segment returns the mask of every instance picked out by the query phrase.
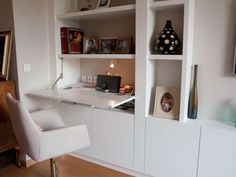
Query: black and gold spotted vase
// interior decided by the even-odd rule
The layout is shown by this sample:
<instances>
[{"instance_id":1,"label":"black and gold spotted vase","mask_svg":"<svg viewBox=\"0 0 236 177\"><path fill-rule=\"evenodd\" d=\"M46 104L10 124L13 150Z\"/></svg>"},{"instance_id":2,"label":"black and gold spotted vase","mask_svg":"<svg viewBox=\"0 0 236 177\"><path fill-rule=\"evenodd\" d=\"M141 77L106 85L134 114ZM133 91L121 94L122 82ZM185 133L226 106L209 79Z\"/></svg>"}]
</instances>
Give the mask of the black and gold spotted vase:
<instances>
[{"instance_id":1,"label":"black and gold spotted vase","mask_svg":"<svg viewBox=\"0 0 236 177\"><path fill-rule=\"evenodd\" d=\"M181 54L180 40L179 40L177 35L174 31L172 27L171 21L169 20L167 20L166 23L164 30L161 32L159 36L158 35L155 41L154 48L155 53L160 54L173 54L173 55L177 54Z\"/></svg>"}]
</instances>

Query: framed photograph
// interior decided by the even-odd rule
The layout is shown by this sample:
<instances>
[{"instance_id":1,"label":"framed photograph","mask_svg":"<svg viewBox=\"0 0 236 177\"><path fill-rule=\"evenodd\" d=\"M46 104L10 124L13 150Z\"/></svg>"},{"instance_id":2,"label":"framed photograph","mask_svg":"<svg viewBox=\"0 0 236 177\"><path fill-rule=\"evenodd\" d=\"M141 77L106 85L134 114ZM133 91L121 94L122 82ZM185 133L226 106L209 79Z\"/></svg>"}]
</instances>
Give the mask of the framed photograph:
<instances>
[{"instance_id":1,"label":"framed photograph","mask_svg":"<svg viewBox=\"0 0 236 177\"><path fill-rule=\"evenodd\" d=\"M100 38L99 43L99 53L104 54L112 54L116 53L117 39L118 38Z\"/></svg>"},{"instance_id":2,"label":"framed photograph","mask_svg":"<svg viewBox=\"0 0 236 177\"><path fill-rule=\"evenodd\" d=\"M117 43L117 48L116 53L121 54L129 54L130 52L131 47L132 39L131 37L126 37L128 38L118 38Z\"/></svg>"},{"instance_id":3,"label":"framed photograph","mask_svg":"<svg viewBox=\"0 0 236 177\"><path fill-rule=\"evenodd\" d=\"M83 51L83 30L78 28L66 28L67 32L68 51L69 54L81 54L83 53L82 49Z\"/></svg>"},{"instance_id":4,"label":"framed photograph","mask_svg":"<svg viewBox=\"0 0 236 177\"><path fill-rule=\"evenodd\" d=\"M8 76L10 63L11 50L12 42L12 32L10 31L6 31L8 32L0 32L0 77L5 79L8 80Z\"/></svg>"},{"instance_id":5,"label":"framed photograph","mask_svg":"<svg viewBox=\"0 0 236 177\"><path fill-rule=\"evenodd\" d=\"M83 50L84 54L97 54L98 52L98 38L90 36L85 36L83 40Z\"/></svg>"},{"instance_id":6,"label":"framed photograph","mask_svg":"<svg viewBox=\"0 0 236 177\"><path fill-rule=\"evenodd\" d=\"M156 89L155 102L154 111L154 115L155 117L175 119L178 119L179 109L179 90L178 88L168 87L163 87L157 86Z\"/></svg>"},{"instance_id":7,"label":"framed photograph","mask_svg":"<svg viewBox=\"0 0 236 177\"><path fill-rule=\"evenodd\" d=\"M102 8L109 7L110 6L111 0L98 0L97 8Z\"/></svg>"}]
</instances>

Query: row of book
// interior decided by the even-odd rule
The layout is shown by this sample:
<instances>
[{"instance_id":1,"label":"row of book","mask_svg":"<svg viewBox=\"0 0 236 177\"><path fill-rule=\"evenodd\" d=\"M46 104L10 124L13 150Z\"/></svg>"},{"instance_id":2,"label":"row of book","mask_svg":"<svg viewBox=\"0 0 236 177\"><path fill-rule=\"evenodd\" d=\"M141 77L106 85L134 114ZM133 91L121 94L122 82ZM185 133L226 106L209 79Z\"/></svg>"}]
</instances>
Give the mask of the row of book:
<instances>
[{"instance_id":1,"label":"row of book","mask_svg":"<svg viewBox=\"0 0 236 177\"><path fill-rule=\"evenodd\" d=\"M78 28L74 28L62 27L61 30L61 50L62 54L97 54L97 53L102 54L125 54L134 53L133 49L134 49L133 41L133 37L107 37L99 38L95 36L84 36L83 34L83 30Z\"/></svg>"}]
</instances>

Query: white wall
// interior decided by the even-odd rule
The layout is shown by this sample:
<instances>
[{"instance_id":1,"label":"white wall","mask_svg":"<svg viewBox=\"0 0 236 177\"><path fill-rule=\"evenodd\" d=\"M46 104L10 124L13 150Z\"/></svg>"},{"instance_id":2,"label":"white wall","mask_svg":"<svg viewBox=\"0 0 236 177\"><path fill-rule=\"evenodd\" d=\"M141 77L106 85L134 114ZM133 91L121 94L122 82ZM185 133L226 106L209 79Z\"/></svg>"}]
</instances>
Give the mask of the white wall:
<instances>
[{"instance_id":1,"label":"white wall","mask_svg":"<svg viewBox=\"0 0 236 177\"><path fill-rule=\"evenodd\" d=\"M12 7L12 1L10 0L1 0L0 9L0 31L14 31L13 10ZM11 54L10 65L9 79L14 80L15 82L16 91L18 94L18 91L17 86L18 88L17 71L16 54L15 44L14 33L13 34L13 38Z\"/></svg>"},{"instance_id":2,"label":"white wall","mask_svg":"<svg viewBox=\"0 0 236 177\"><path fill-rule=\"evenodd\" d=\"M199 95L199 113L198 118L205 119L217 119L236 122L236 115L229 108L234 100L236 100L236 77L232 76L233 59L234 51L234 47L236 39L236 0L196 0L194 43L194 63L199 65L198 85ZM234 104L234 109L236 109L236 104Z\"/></svg>"},{"instance_id":3,"label":"white wall","mask_svg":"<svg viewBox=\"0 0 236 177\"><path fill-rule=\"evenodd\" d=\"M25 102L29 109L33 109L38 103L34 104L34 101L24 95L30 91L45 88L49 86L50 75L49 70L49 59L48 32L48 21L47 0L12 0L13 8L16 42L16 51L17 55L19 87L20 97L21 101ZM31 64L31 72L23 72L23 64Z\"/></svg>"}]
</instances>

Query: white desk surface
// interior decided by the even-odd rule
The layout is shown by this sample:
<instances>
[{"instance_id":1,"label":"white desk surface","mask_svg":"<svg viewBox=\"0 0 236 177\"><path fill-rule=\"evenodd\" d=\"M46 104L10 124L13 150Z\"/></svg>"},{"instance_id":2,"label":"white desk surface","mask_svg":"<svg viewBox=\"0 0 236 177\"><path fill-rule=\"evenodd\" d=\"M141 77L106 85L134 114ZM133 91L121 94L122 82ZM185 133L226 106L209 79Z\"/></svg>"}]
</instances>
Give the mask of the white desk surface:
<instances>
[{"instance_id":1,"label":"white desk surface","mask_svg":"<svg viewBox=\"0 0 236 177\"><path fill-rule=\"evenodd\" d=\"M56 100L59 101L64 101L68 102L81 104L88 105L95 107L109 109L113 108L131 100L135 99L135 96L123 95L119 95L115 93L107 93L94 90L96 89L86 88L74 88L72 89L48 89L30 92L27 95Z\"/></svg>"}]
</instances>

